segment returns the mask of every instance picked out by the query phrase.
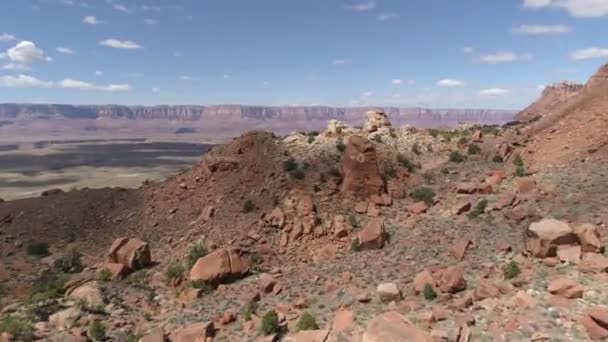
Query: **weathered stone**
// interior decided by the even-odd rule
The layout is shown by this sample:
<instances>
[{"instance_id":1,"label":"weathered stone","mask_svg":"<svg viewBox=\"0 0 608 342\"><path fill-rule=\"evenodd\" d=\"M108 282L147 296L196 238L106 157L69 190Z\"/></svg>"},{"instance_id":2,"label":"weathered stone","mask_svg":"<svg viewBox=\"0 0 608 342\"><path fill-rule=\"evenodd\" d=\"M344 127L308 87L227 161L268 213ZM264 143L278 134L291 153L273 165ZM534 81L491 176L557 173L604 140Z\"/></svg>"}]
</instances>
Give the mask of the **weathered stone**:
<instances>
[{"instance_id":1,"label":"weathered stone","mask_svg":"<svg viewBox=\"0 0 608 342\"><path fill-rule=\"evenodd\" d=\"M384 193L384 182L378 168L378 164L376 152L373 146L368 140L358 136L352 136L349 139L342 161L342 167L344 178L341 187L342 192L351 194L361 199L367 199L373 195L379 195Z\"/></svg>"},{"instance_id":2,"label":"weathered stone","mask_svg":"<svg viewBox=\"0 0 608 342\"><path fill-rule=\"evenodd\" d=\"M213 285L218 285L222 283L241 278L248 273L248 267L238 254L236 250L232 249L221 249L197 260L197 261L190 271L190 281L202 280Z\"/></svg>"},{"instance_id":3,"label":"weathered stone","mask_svg":"<svg viewBox=\"0 0 608 342\"><path fill-rule=\"evenodd\" d=\"M411 342L431 342L433 341L430 335L417 327L405 317L394 311L390 311L373 318L368 324L366 330L362 337L361 342L386 342L390 341Z\"/></svg>"},{"instance_id":4,"label":"weathered stone","mask_svg":"<svg viewBox=\"0 0 608 342\"><path fill-rule=\"evenodd\" d=\"M401 299L401 292L395 283L383 283L378 285L376 291L379 297L382 302L387 302L396 301Z\"/></svg>"},{"instance_id":5,"label":"weathered stone","mask_svg":"<svg viewBox=\"0 0 608 342\"><path fill-rule=\"evenodd\" d=\"M585 253L582 258L578 266L579 271L585 273L602 273L608 271L608 258L601 254L593 253Z\"/></svg>"},{"instance_id":6,"label":"weathered stone","mask_svg":"<svg viewBox=\"0 0 608 342\"><path fill-rule=\"evenodd\" d=\"M207 338L214 336L215 332L215 328L213 322L208 322L204 323L195 323L184 326L175 330L170 334L169 339L172 342L191 342L206 341Z\"/></svg>"},{"instance_id":7,"label":"weathered stone","mask_svg":"<svg viewBox=\"0 0 608 342\"><path fill-rule=\"evenodd\" d=\"M359 246L361 250L367 250L380 249L384 246L385 236L384 224L384 220L379 218L371 220L363 230L359 232L358 237Z\"/></svg>"},{"instance_id":8,"label":"weathered stone","mask_svg":"<svg viewBox=\"0 0 608 342\"><path fill-rule=\"evenodd\" d=\"M116 239L112 245L108 254L108 263L120 263L132 270L137 270L151 265L152 261L149 245L141 240L126 237L122 238Z\"/></svg>"},{"instance_id":9,"label":"weathered stone","mask_svg":"<svg viewBox=\"0 0 608 342\"><path fill-rule=\"evenodd\" d=\"M573 245L578 244L579 240L571 227L565 222L552 219L545 219L531 224L526 233L526 248L533 256L541 258L555 256L558 245Z\"/></svg>"},{"instance_id":10,"label":"weathered stone","mask_svg":"<svg viewBox=\"0 0 608 342\"><path fill-rule=\"evenodd\" d=\"M456 267L448 267L437 272L437 283L441 291L445 293L455 293L464 290L466 287L466 282L464 278L462 270Z\"/></svg>"},{"instance_id":11,"label":"weathered stone","mask_svg":"<svg viewBox=\"0 0 608 342\"><path fill-rule=\"evenodd\" d=\"M572 280L564 277L560 277L553 280L549 283L547 288L549 293L570 299L577 298L581 298L583 295L583 288Z\"/></svg>"}]
</instances>

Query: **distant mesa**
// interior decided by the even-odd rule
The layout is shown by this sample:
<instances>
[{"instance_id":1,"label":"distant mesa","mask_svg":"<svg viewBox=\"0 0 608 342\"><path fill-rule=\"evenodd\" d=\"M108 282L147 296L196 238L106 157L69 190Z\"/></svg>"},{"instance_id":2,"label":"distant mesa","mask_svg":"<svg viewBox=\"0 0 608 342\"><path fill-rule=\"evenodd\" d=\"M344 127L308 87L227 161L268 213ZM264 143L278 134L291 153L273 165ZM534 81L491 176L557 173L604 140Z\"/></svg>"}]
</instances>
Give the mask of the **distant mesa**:
<instances>
[{"instance_id":1,"label":"distant mesa","mask_svg":"<svg viewBox=\"0 0 608 342\"><path fill-rule=\"evenodd\" d=\"M195 129L186 127L181 127L183 128L178 128L175 132L175 134L193 134L198 132Z\"/></svg>"}]
</instances>

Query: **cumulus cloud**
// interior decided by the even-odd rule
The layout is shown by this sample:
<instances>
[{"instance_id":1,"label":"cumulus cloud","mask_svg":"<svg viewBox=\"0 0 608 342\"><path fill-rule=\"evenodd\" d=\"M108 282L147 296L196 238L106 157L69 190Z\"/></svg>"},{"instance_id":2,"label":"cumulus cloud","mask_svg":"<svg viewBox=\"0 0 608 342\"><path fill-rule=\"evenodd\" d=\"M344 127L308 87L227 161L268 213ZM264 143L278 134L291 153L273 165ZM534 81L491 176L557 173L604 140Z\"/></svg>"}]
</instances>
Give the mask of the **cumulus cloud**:
<instances>
[{"instance_id":1,"label":"cumulus cloud","mask_svg":"<svg viewBox=\"0 0 608 342\"><path fill-rule=\"evenodd\" d=\"M532 56L528 54L522 54L520 55L510 51L499 51L495 53L487 55L482 55L477 58L477 61L483 63L491 64L506 63L520 61L528 60L532 59Z\"/></svg>"},{"instance_id":2,"label":"cumulus cloud","mask_svg":"<svg viewBox=\"0 0 608 342\"><path fill-rule=\"evenodd\" d=\"M540 35L555 34L559 34L571 32L571 28L565 25L521 25L513 30L516 33L531 35Z\"/></svg>"},{"instance_id":3,"label":"cumulus cloud","mask_svg":"<svg viewBox=\"0 0 608 342\"><path fill-rule=\"evenodd\" d=\"M345 60L341 59L336 59L331 63L334 65L343 65L347 62Z\"/></svg>"},{"instance_id":4,"label":"cumulus cloud","mask_svg":"<svg viewBox=\"0 0 608 342\"><path fill-rule=\"evenodd\" d=\"M110 84L106 86L102 86L93 84L88 82L67 78L57 83L57 87L64 89L89 90L87 91L106 91L110 92L127 91L131 89L130 85L126 84Z\"/></svg>"},{"instance_id":5,"label":"cumulus cloud","mask_svg":"<svg viewBox=\"0 0 608 342\"><path fill-rule=\"evenodd\" d=\"M56 51L63 54L72 54L73 52L73 50L69 48L63 47L62 48L61 46L56 48Z\"/></svg>"},{"instance_id":6,"label":"cumulus cloud","mask_svg":"<svg viewBox=\"0 0 608 342\"><path fill-rule=\"evenodd\" d=\"M103 75L103 71L97 70L96 72L95 70L95 75L98 76L99 76Z\"/></svg>"},{"instance_id":7,"label":"cumulus cloud","mask_svg":"<svg viewBox=\"0 0 608 342\"><path fill-rule=\"evenodd\" d=\"M400 85L404 82L400 79L394 79L390 81L392 82L391 83L394 85Z\"/></svg>"},{"instance_id":8,"label":"cumulus cloud","mask_svg":"<svg viewBox=\"0 0 608 342\"><path fill-rule=\"evenodd\" d=\"M152 92L155 93L159 93L160 91L161 90L157 87L156 87L152 89Z\"/></svg>"},{"instance_id":9,"label":"cumulus cloud","mask_svg":"<svg viewBox=\"0 0 608 342\"><path fill-rule=\"evenodd\" d=\"M47 82L28 75L21 74L15 77L11 75L3 76L0 77L0 86L8 88L49 88L53 86L53 82Z\"/></svg>"},{"instance_id":10,"label":"cumulus cloud","mask_svg":"<svg viewBox=\"0 0 608 342\"><path fill-rule=\"evenodd\" d=\"M94 16L87 16L83 18L82 22L88 24L93 25L97 25L102 23L103 22L99 20Z\"/></svg>"},{"instance_id":11,"label":"cumulus cloud","mask_svg":"<svg viewBox=\"0 0 608 342\"><path fill-rule=\"evenodd\" d=\"M99 42L100 45L118 49L141 49L142 47L137 43L133 41L127 40L122 41L117 39L107 39Z\"/></svg>"},{"instance_id":12,"label":"cumulus cloud","mask_svg":"<svg viewBox=\"0 0 608 342\"><path fill-rule=\"evenodd\" d=\"M354 11L360 12L367 11L371 10L377 7L377 3L375 0L371 0L369 1L353 4L345 5L344 7L349 10Z\"/></svg>"},{"instance_id":13,"label":"cumulus cloud","mask_svg":"<svg viewBox=\"0 0 608 342\"><path fill-rule=\"evenodd\" d=\"M200 79L201 78L185 75L183 75L179 77L180 80L187 81L199 81Z\"/></svg>"},{"instance_id":14,"label":"cumulus cloud","mask_svg":"<svg viewBox=\"0 0 608 342\"><path fill-rule=\"evenodd\" d=\"M0 36L0 41L9 41L16 40L16 37L13 35L5 33L1 33Z\"/></svg>"},{"instance_id":15,"label":"cumulus cloud","mask_svg":"<svg viewBox=\"0 0 608 342\"><path fill-rule=\"evenodd\" d=\"M116 10L120 11L124 13L130 14L131 12L132 11L125 6L121 4L114 4L112 7Z\"/></svg>"},{"instance_id":16,"label":"cumulus cloud","mask_svg":"<svg viewBox=\"0 0 608 342\"><path fill-rule=\"evenodd\" d=\"M480 95L485 96L503 96L508 94L511 92L507 89L499 88L490 88L488 89L484 89L479 92Z\"/></svg>"},{"instance_id":17,"label":"cumulus cloud","mask_svg":"<svg viewBox=\"0 0 608 342\"><path fill-rule=\"evenodd\" d=\"M39 48L31 41L21 41L20 43L10 48L4 53L0 55L4 59L8 58L10 62L2 67L4 69L29 69L30 66L36 63L46 61L48 62L52 60L50 57L46 56L43 50Z\"/></svg>"},{"instance_id":18,"label":"cumulus cloud","mask_svg":"<svg viewBox=\"0 0 608 342\"><path fill-rule=\"evenodd\" d=\"M462 50L463 53L466 54L470 54L474 52L474 49L471 47L463 47Z\"/></svg>"},{"instance_id":19,"label":"cumulus cloud","mask_svg":"<svg viewBox=\"0 0 608 342\"><path fill-rule=\"evenodd\" d=\"M443 80L439 80L436 84L437 86L446 87L461 87L466 85L466 83L462 81L451 79L441 79Z\"/></svg>"},{"instance_id":20,"label":"cumulus cloud","mask_svg":"<svg viewBox=\"0 0 608 342\"><path fill-rule=\"evenodd\" d=\"M530 8L547 8L547 7L564 9L569 12L570 15L577 17L597 17L608 16L608 1L604 0L524 0L523 6Z\"/></svg>"},{"instance_id":21,"label":"cumulus cloud","mask_svg":"<svg viewBox=\"0 0 608 342\"><path fill-rule=\"evenodd\" d=\"M396 19L397 19L401 16L397 13L382 13L378 15L378 20L383 21L388 21Z\"/></svg>"},{"instance_id":22,"label":"cumulus cloud","mask_svg":"<svg viewBox=\"0 0 608 342\"><path fill-rule=\"evenodd\" d=\"M572 53L571 58L574 60L583 60L599 58L604 58L608 57L608 48L590 47L592 48L589 48L578 50Z\"/></svg>"}]
</instances>

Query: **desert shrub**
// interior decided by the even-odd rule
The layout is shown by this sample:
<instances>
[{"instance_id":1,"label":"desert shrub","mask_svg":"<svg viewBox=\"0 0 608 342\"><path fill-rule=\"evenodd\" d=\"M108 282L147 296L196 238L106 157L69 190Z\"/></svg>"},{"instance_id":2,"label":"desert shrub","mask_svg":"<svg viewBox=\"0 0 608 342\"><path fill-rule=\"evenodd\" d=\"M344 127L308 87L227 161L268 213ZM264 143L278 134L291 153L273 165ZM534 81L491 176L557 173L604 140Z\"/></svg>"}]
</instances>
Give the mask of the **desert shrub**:
<instances>
[{"instance_id":1,"label":"desert shrub","mask_svg":"<svg viewBox=\"0 0 608 342\"><path fill-rule=\"evenodd\" d=\"M176 262L172 262L167 268L165 272L165 277L168 283L176 279L178 279L182 277L185 271L185 270L184 266L180 263Z\"/></svg>"},{"instance_id":2,"label":"desert shrub","mask_svg":"<svg viewBox=\"0 0 608 342\"><path fill-rule=\"evenodd\" d=\"M307 140L309 144L312 144L315 140L315 136L313 135L308 135L308 139Z\"/></svg>"},{"instance_id":3,"label":"desert shrub","mask_svg":"<svg viewBox=\"0 0 608 342\"><path fill-rule=\"evenodd\" d=\"M439 135L440 131L437 129L428 129L428 131L429 135L430 135L434 138L435 138Z\"/></svg>"},{"instance_id":4,"label":"desert shrub","mask_svg":"<svg viewBox=\"0 0 608 342\"><path fill-rule=\"evenodd\" d=\"M350 251L353 252L359 252L361 248L359 239L358 238L354 238L351 242Z\"/></svg>"},{"instance_id":5,"label":"desert shrub","mask_svg":"<svg viewBox=\"0 0 608 342\"><path fill-rule=\"evenodd\" d=\"M103 324L96 320L91 323L91 324L88 329L88 334L89 338L96 342L105 341L106 339L106 330Z\"/></svg>"},{"instance_id":6,"label":"desert shrub","mask_svg":"<svg viewBox=\"0 0 608 342\"><path fill-rule=\"evenodd\" d=\"M297 329L298 331L307 330L315 330L319 329L318 324L317 326L316 319L310 313L306 312L304 312L297 323Z\"/></svg>"},{"instance_id":7,"label":"desert shrub","mask_svg":"<svg viewBox=\"0 0 608 342\"><path fill-rule=\"evenodd\" d=\"M251 321L252 317L252 315L256 313L258 305L257 304L255 301L251 301L247 303L243 309L243 317L245 321Z\"/></svg>"},{"instance_id":8,"label":"desert shrub","mask_svg":"<svg viewBox=\"0 0 608 342\"><path fill-rule=\"evenodd\" d=\"M350 224L353 228L358 228L359 224L357 220L356 215L351 212L348 216L348 220Z\"/></svg>"},{"instance_id":9,"label":"desert shrub","mask_svg":"<svg viewBox=\"0 0 608 342\"><path fill-rule=\"evenodd\" d=\"M283 162L283 167L284 171L289 172L290 172L298 168L298 164L295 160L294 158L290 158Z\"/></svg>"},{"instance_id":10,"label":"desert shrub","mask_svg":"<svg viewBox=\"0 0 608 342\"><path fill-rule=\"evenodd\" d=\"M382 143L382 136L379 134L375 134L377 135L374 135L372 139L377 143Z\"/></svg>"},{"instance_id":11,"label":"desert shrub","mask_svg":"<svg viewBox=\"0 0 608 342\"><path fill-rule=\"evenodd\" d=\"M420 148L418 143L417 142L412 145L411 150L414 154L419 155L421 154Z\"/></svg>"},{"instance_id":12,"label":"desert shrub","mask_svg":"<svg viewBox=\"0 0 608 342\"><path fill-rule=\"evenodd\" d=\"M481 130L482 134L487 135L491 134L493 135L497 135L499 134L499 130L497 126L487 125L485 125L481 127Z\"/></svg>"},{"instance_id":13,"label":"desert shrub","mask_svg":"<svg viewBox=\"0 0 608 342\"><path fill-rule=\"evenodd\" d=\"M313 191L316 193L321 191L321 189L319 185L318 184L314 184L313 187Z\"/></svg>"},{"instance_id":14,"label":"desert shrub","mask_svg":"<svg viewBox=\"0 0 608 342\"><path fill-rule=\"evenodd\" d=\"M388 162L385 162L384 165L384 174L386 178L394 178L396 175L396 171L392 163Z\"/></svg>"},{"instance_id":15,"label":"desert shrub","mask_svg":"<svg viewBox=\"0 0 608 342\"><path fill-rule=\"evenodd\" d=\"M429 283L425 284L423 291L423 295L424 297L427 301L431 301L435 299L437 296L437 295L433 288Z\"/></svg>"},{"instance_id":16,"label":"desert shrub","mask_svg":"<svg viewBox=\"0 0 608 342\"><path fill-rule=\"evenodd\" d=\"M212 293L214 289L213 286L203 280L195 280L190 282L190 286L193 288L202 290L203 293L208 294Z\"/></svg>"},{"instance_id":17,"label":"desert shrub","mask_svg":"<svg viewBox=\"0 0 608 342\"><path fill-rule=\"evenodd\" d=\"M249 213L255 210L255 206L252 200L250 199L249 199L244 202L242 212L245 213Z\"/></svg>"},{"instance_id":18,"label":"desert shrub","mask_svg":"<svg viewBox=\"0 0 608 342\"><path fill-rule=\"evenodd\" d=\"M481 152L481 148L476 144L470 144L468 147L468 151L467 151L469 155L475 155L480 153Z\"/></svg>"},{"instance_id":19,"label":"desert shrub","mask_svg":"<svg viewBox=\"0 0 608 342\"><path fill-rule=\"evenodd\" d=\"M346 147L346 145L340 140L339 139L336 143L336 149L341 153L343 153L345 151Z\"/></svg>"},{"instance_id":20,"label":"desert shrub","mask_svg":"<svg viewBox=\"0 0 608 342\"><path fill-rule=\"evenodd\" d=\"M81 272L84 268L81 261L81 253L77 249L73 248L68 250L66 254L54 261L54 267L56 271L67 273L76 273Z\"/></svg>"},{"instance_id":21,"label":"desert shrub","mask_svg":"<svg viewBox=\"0 0 608 342\"><path fill-rule=\"evenodd\" d=\"M125 342L138 342L140 339L141 338L136 335L132 334L131 334L127 336Z\"/></svg>"},{"instance_id":22,"label":"desert shrub","mask_svg":"<svg viewBox=\"0 0 608 342\"><path fill-rule=\"evenodd\" d=\"M496 163L502 163L504 162L503 158L499 155L495 155L492 159L493 162Z\"/></svg>"},{"instance_id":23,"label":"desert shrub","mask_svg":"<svg viewBox=\"0 0 608 342\"><path fill-rule=\"evenodd\" d=\"M433 150L433 145L430 143L428 143L426 147L427 147L427 151L431 153L435 150Z\"/></svg>"},{"instance_id":24,"label":"desert shrub","mask_svg":"<svg viewBox=\"0 0 608 342\"><path fill-rule=\"evenodd\" d=\"M129 276L126 279L127 284L135 288L144 290L148 290L150 289L148 276L145 270L140 270L133 273Z\"/></svg>"},{"instance_id":25,"label":"desert shrub","mask_svg":"<svg viewBox=\"0 0 608 342\"><path fill-rule=\"evenodd\" d=\"M396 158L399 164L410 172L414 172L417 166L416 164L415 164L408 158L404 155L402 154L398 154Z\"/></svg>"},{"instance_id":26,"label":"desert shrub","mask_svg":"<svg viewBox=\"0 0 608 342\"><path fill-rule=\"evenodd\" d=\"M294 179L298 179L300 180L305 178L305 173L302 169L298 168L290 172L290 174Z\"/></svg>"},{"instance_id":27,"label":"desert shrub","mask_svg":"<svg viewBox=\"0 0 608 342\"><path fill-rule=\"evenodd\" d=\"M520 155L517 155L513 160L513 164L516 166L524 166L524 162Z\"/></svg>"},{"instance_id":28,"label":"desert shrub","mask_svg":"<svg viewBox=\"0 0 608 342\"><path fill-rule=\"evenodd\" d=\"M199 259L207 255L208 251L204 245L200 243L198 243L190 247L186 260L186 265L188 269L191 269L198 260Z\"/></svg>"},{"instance_id":29,"label":"desert shrub","mask_svg":"<svg viewBox=\"0 0 608 342\"><path fill-rule=\"evenodd\" d=\"M51 254L49 252L49 247L48 243L44 242L30 242L26 247L26 253L31 256L40 257L45 257Z\"/></svg>"},{"instance_id":30,"label":"desert shrub","mask_svg":"<svg viewBox=\"0 0 608 342\"><path fill-rule=\"evenodd\" d=\"M452 162L456 163L460 163L465 161L465 158L460 152L456 151L452 151L449 156L449 161Z\"/></svg>"},{"instance_id":31,"label":"desert shrub","mask_svg":"<svg viewBox=\"0 0 608 342\"><path fill-rule=\"evenodd\" d=\"M258 273L262 271L262 266L263 260L262 256L258 253L257 252L253 252L250 256L249 260L250 262L250 268L251 272L256 273Z\"/></svg>"},{"instance_id":32,"label":"desert shrub","mask_svg":"<svg viewBox=\"0 0 608 342\"><path fill-rule=\"evenodd\" d=\"M396 132L394 128L390 128L389 130L389 134L393 139L397 138L397 136Z\"/></svg>"},{"instance_id":33,"label":"desert shrub","mask_svg":"<svg viewBox=\"0 0 608 342\"><path fill-rule=\"evenodd\" d=\"M7 316L0 320L0 332L4 332L9 334L13 336L15 340L22 341L32 341L34 337L34 330L32 324L26 319L12 315L11 316Z\"/></svg>"},{"instance_id":34,"label":"desert shrub","mask_svg":"<svg viewBox=\"0 0 608 342\"><path fill-rule=\"evenodd\" d=\"M261 332L265 335L269 335L280 332L279 331L279 327L280 328L279 324L278 315L275 310L270 310L264 315L262 319Z\"/></svg>"},{"instance_id":35,"label":"desert shrub","mask_svg":"<svg viewBox=\"0 0 608 342\"><path fill-rule=\"evenodd\" d=\"M342 177L342 176L338 168L334 166L332 166L329 171L329 175L333 177L338 178Z\"/></svg>"},{"instance_id":36,"label":"desert shrub","mask_svg":"<svg viewBox=\"0 0 608 342\"><path fill-rule=\"evenodd\" d=\"M465 145L467 142L468 144L469 138L465 136L463 136L458 140L458 144L463 145Z\"/></svg>"},{"instance_id":37,"label":"desert shrub","mask_svg":"<svg viewBox=\"0 0 608 342\"><path fill-rule=\"evenodd\" d=\"M274 205L275 207L279 205L280 200L278 196L277 195L273 195L272 199L273 203L273 207Z\"/></svg>"},{"instance_id":38,"label":"desert shrub","mask_svg":"<svg viewBox=\"0 0 608 342\"><path fill-rule=\"evenodd\" d=\"M421 187L414 190L410 193L410 197L416 201L423 201L428 204L430 205L434 203L434 200L435 194L433 190L429 188L425 187Z\"/></svg>"},{"instance_id":39,"label":"desert shrub","mask_svg":"<svg viewBox=\"0 0 608 342\"><path fill-rule=\"evenodd\" d=\"M524 177L526 175L525 168L523 165L518 165L516 168L515 172L515 176L520 177Z\"/></svg>"},{"instance_id":40,"label":"desert shrub","mask_svg":"<svg viewBox=\"0 0 608 342\"><path fill-rule=\"evenodd\" d=\"M487 208L488 202L486 199L484 199L479 202L478 202L476 206L468 215L469 218L475 218L484 213L486 208Z\"/></svg>"},{"instance_id":41,"label":"desert shrub","mask_svg":"<svg viewBox=\"0 0 608 342\"><path fill-rule=\"evenodd\" d=\"M513 261L511 261L503 267L503 274L506 280L507 279L512 279L518 276L521 272L519 267L517 263Z\"/></svg>"},{"instance_id":42,"label":"desert shrub","mask_svg":"<svg viewBox=\"0 0 608 342\"><path fill-rule=\"evenodd\" d=\"M105 282L110 282L112 279L112 273L109 269L105 268L98 273L97 277L100 281Z\"/></svg>"},{"instance_id":43,"label":"desert shrub","mask_svg":"<svg viewBox=\"0 0 608 342\"><path fill-rule=\"evenodd\" d=\"M35 281L30 290L27 297L27 302L32 303L36 303L60 297L64 292L64 286L68 278L61 274L47 272L43 274Z\"/></svg>"}]
</instances>

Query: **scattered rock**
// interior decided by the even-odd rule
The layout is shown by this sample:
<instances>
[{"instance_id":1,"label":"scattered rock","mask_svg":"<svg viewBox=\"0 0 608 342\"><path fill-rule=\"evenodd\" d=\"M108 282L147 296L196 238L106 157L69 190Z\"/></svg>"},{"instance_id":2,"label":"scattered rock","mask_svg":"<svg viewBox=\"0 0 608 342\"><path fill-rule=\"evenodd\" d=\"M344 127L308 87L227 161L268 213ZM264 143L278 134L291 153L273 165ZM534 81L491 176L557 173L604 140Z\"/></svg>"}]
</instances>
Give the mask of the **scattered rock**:
<instances>
[{"instance_id":1,"label":"scattered rock","mask_svg":"<svg viewBox=\"0 0 608 342\"><path fill-rule=\"evenodd\" d=\"M464 278L462 270L456 267L447 267L437 272L437 283L441 291L445 293L456 293L465 289L466 289L466 282Z\"/></svg>"},{"instance_id":2,"label":"scattered rock","mask_svg":"<svg viewBox=\"0 0 608 342\"><path fill-rule=\"evenodd\" d=\"M597 227L591 224L583 224L575 227L574 231L580 240L582 252L600 253L603 251L603 247L601 244L599 231L598 231Z\"/></svg>"},{"instance_id":3,"label":"scattered rock","mask_svg":"<svg viewBox=\"0 0 608 342\"><path fill-rule=\"evenodd\" d=\"M172 332L169 336L169 340L172 342L187 342L206 341L206 339L214 336L215 332L215 328L213 322L209 322L205 323L193 323L177 329Z\"/></svg>"},{"instance_id":4,"label":"scattered rock","mask_svg":"<svg viewBox=\"0 0 608 342\"><path fill-rule=\"evenodd\" d=\"M370 221L363 230L359 232L358 237L359 246L361 250L369 250L380 249L384 246L385 234L384 224L384 220L379 218L375 218Z\"/></svg>"},{"instance_id":5,"label":"scattered rock","mask_svg":"<svg viewBox=\"0 0 608 342\"><path fill-rule=\"evenodd\" d=\"M554 219L545 219L531 224L526 233L526 248L533 256L541 258L555 256L558 245L571 245L578 244L579 240L571 227L565 222Z\"/></svg>"},{"instance_id":6,"label":"scattered rock","mask_svg":"<svg viewBox=\"0 0 608 342\"><path fill-rule=\"evenodd\" d=\"M378 285L376 291L379 296L380 300L387 303L392 301L396 301L401 299L401 293L396 284L394 283L383 283Z\"/></svg>"},{"instance_id":7,"label":"scattered rock","mask_svg":"<svg viewBox=\"0 0 608 342\"><path fill-rule=\"evenodd\" d=\"M429 208L429 206L423 201L419 201L407 207L408 211L413 214L421 214L426 212Z\"/></svg>"},{"instance_id":8,"label":"scattered rock","mask_svg":"<svg viewBox=\"0 0 608 342\"><path fill-rule=\"evenodd\" d=\"M585 273L602 273L608 271L608 258L601 254L593 253L585 253L582 258L578 266L579 271Z\"/></svg>"},{"instance_id":9,"label":"scattered rock","mask_svg":"<svg viewBox=\"0 0 608 342\"><path fill-rule=\"evenodd\" d=\"M241 278L248 273L248 267L245 262L234 249L220 249L199 259L192 268L190 272L190 281L202 280L210 284L215 285Z\"/></svg>"},{"instance_id":10,"label":"scattered rock","mask_svg":"<svg viewBox=\"0 0 608 342\"><path fill-rule=\"evenodd\" d=\"M342 169L344 177L341 187L341 192L351 194L361 199L366 199L374 195L379 195L384 193L384 182L378 168L378 162L376 152L374 147L367 139L357 136L352 136L349 139L342 161Z\"/></svg>"},{"instance_id":11,"label":"scattered rock","mask_svg":"<svg viewBox=\"0 0 608 342\"><path fill-rule=\"evenodd\" d=\"M368 324L362 338L361 342L379 342L396 341L429 342L433 341L430 335L417 327L405 317L394 311L389 311L373 318Z\"/></svg>"},{"instance_id":12,"label":"scattered rock","mask_svg":"<svg viewBox=\"0 0 608 342\"><path fill-rule=\"evenodd\" d=\"M570 299L577 298L582 298L583 294L583 288L572 280L564 277L560 277L551 281L548 285L547 290L548 288L549 293Z\"/></svg>"},{"instance_id":13,"label":"scattered rock","mask_svg":"<svg viewBox=\"0 0 608 342\"><path fill-rule=\"evenodd\" d=\"M455 243L451 249L450 248L450 253L459 261L463 260L467 250L471 243L471 241L467 239L460 239L455 242Z\"/></svg>"},{"instance_id":14,"label":"scattered rock","mask_svg":"<svg viewBox=\"0 0 608 342\"><path fill-rule=\"evenodd\" d=\"M151 265L152 261L149 245L141 240L123 237L123 238L116 239L112 245L108 254L108 263L118 263L123 265L132 270L137 270Z\"/></svg>"},{"instance_id":15,"label":"scattered rock","mask_svg":"<svg viewBox=\"0 0 608 342\"><path fill-rule=\"evenodd\" d=\"M367 133L372 133L377 131L383 127L391 127L391 124L385 112L381 110L371 110L366 113L367 119L363 127L363 131Z\"/></svg>"}]
</instances>

